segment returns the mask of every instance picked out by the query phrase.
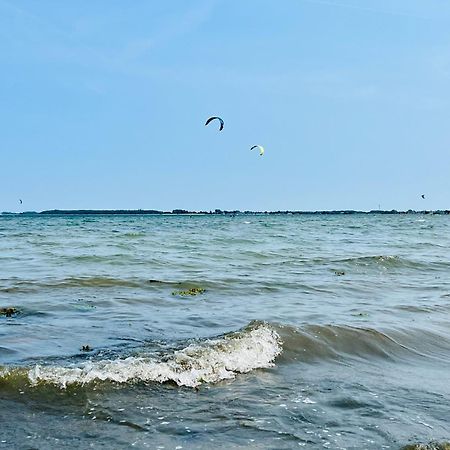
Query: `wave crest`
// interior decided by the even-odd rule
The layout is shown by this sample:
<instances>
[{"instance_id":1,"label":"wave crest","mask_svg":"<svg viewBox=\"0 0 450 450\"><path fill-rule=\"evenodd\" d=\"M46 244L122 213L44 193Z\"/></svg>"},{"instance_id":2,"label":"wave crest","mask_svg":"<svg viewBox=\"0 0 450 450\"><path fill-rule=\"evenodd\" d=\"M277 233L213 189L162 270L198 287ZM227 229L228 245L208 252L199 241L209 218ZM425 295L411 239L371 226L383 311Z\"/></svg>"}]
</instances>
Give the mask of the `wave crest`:
<instances>
[{"instance_id":1,"label":"wave crest","mask_svg":"<svg viewBox=\"0 0 450 450\"><path fill-rule=\"evenodd\" d=\"M173 382L180 386L195 387L203 383L214 383L228 379L232 379L239 373L246 373L255 369L272 367L275 358L282 352L282 344L278 333L266 324L256 323L239 332L226 335L220 339L210 340L197 344L193 344L168 356L162 360L145 357L129 357L125 359L96 361L91 361L77 367L54 367L37 365L27 372L27 376L32 385L43 383L49 383L64 388L73 384L85 384L98 381L108 381L122 383L137 381L152 382Z\"/></svg>"}]
</instances>

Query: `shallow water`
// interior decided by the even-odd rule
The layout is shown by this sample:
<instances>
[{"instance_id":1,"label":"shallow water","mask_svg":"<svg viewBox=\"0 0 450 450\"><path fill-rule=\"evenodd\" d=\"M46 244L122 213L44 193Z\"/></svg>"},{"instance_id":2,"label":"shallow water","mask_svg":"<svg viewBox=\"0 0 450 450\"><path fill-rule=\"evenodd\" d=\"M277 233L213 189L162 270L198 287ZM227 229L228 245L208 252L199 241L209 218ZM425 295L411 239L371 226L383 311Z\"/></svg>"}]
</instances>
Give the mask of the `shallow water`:
<instances>
[{"instance_id":1,"label":"shallow water","mask_svg":"<svg viewBox=\"0 0 450 450\"><path fill-rule=\"evenodd\" d=\"M410 443L449 440L450 400L450 222L448 216L392 215L384 216L340 215L332 216L130 216L0 217L0 307L15 307L19 312L11 317L0 316L0 447L9 448L128 448L267 448L398 449ZM195 296L181 294L195 286L206 290Z\"/></svg>"}]
</instances>

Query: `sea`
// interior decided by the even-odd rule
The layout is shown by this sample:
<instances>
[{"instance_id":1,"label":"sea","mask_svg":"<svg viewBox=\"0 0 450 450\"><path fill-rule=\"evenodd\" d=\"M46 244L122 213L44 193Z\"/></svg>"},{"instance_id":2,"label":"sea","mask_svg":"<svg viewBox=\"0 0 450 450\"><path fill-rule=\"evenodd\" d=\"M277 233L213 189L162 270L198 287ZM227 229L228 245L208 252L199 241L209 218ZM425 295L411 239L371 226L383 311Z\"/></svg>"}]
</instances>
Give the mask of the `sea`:
<instances>
[{"instance_id":1,"label":"sea","mask_svg":"<svg viewBox=\"0 0 450 450\"><path fill-rule=\"evenodd\" d=\"M0 216L0 448L13 449L217 449L446 449L450 438L450 216L427 214L360 214L312 215L134 215Z\"/></svg>"}]
</instances>

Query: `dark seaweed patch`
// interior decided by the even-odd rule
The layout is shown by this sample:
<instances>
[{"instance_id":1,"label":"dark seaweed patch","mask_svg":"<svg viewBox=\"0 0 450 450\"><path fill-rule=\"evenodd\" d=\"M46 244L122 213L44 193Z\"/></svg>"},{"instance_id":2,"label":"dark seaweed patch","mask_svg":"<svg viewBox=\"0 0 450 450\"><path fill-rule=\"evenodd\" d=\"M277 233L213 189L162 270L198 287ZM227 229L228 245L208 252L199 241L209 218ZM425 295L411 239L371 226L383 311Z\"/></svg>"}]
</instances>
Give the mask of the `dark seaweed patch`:
<instances>
[{"instance_id":1,"label":"dark seaweed patch","mask_svg":"<svg viewBox=\"0 0 450 450\"><path fill-rule=\"evenodd\" d=\"M194 287L187 290L174 291L173 290L172 295L187 296L194 296L205 293L205 289L197 287Z\"/></svg>"},{"instance_id":2,"label":"dark seaweed patch","mask_svg":"<svg viewBox=\"0 0 450 450\"><path fill-rule=\"evenodd\" d=\"M0 316L12 317L13 316L19 313L19 311L17 308L13 307L6 307L4 308L0 308Z\"/></svg>"}]
</instances>

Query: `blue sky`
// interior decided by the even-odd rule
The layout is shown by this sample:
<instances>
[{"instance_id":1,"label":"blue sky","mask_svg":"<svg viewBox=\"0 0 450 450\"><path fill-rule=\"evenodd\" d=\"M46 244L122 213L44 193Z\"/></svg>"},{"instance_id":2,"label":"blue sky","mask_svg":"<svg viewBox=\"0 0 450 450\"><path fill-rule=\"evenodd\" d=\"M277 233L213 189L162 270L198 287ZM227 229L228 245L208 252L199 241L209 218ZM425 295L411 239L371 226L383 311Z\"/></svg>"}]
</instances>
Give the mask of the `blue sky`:
<instances>
[{"instance_id":1,"label":"blue sky","mask_svg":"<svg viewBox=\"0 0 450 450\"><path fill-rule=\"evenodd\" d=\"M281 209L397 209L450 208L450 2L443 0L174 0L170 2L97 0L80 2L0 0L0 211L83 208L230 209L276 210ZM225 129L220 134L215 126L204 127L205 119L214 114L225 118ZM248 149L256 143L266 146L264 158Z\"/></svg>"}]
</instances>

